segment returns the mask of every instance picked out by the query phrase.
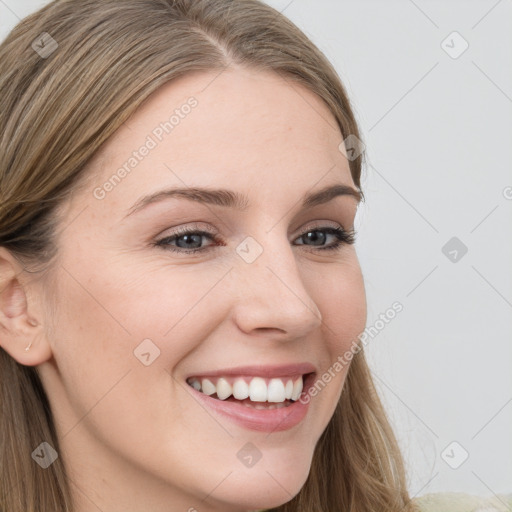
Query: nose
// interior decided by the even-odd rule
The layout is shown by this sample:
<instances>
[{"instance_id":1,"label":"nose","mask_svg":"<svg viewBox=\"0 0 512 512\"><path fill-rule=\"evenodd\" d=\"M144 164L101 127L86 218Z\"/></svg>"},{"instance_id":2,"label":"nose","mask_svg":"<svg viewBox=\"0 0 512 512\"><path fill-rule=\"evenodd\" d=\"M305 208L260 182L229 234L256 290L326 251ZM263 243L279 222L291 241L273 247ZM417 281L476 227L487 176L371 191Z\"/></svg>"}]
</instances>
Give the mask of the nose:
<instances>
[{"instance_id":1,"label":"nose","mask_svg":"<svg viewBox=\"0 0 512 512\"><path fill-rule=\"evenodd\" d=\"M241 258L237 262L232 272L232 280L234 301L232 314L238 328L248 335L260 334L265 337L283 341L296 339L306 336L320 326L322 322L321 312L305 286L292 247L285 237L276 240L277 236L267 236L263 251L254 262L248 263Z\"/></svg>"}]
</instances>

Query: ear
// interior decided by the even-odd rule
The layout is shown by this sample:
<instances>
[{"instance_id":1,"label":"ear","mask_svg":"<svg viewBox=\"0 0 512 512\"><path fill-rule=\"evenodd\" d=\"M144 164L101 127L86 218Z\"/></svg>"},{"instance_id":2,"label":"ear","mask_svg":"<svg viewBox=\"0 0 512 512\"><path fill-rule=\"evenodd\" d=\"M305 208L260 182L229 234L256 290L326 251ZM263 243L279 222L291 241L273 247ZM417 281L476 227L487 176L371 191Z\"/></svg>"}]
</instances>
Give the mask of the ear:
<instances>
[{"instance_id":1,"label":"ear","mask_svg":"<svg viewBox=\"0 0 512 512\"><path fill-rule=\"evenodd\" d=\"M30 281L35 279L30 274L26 272L20 262L4 247L0 247L0 346L14 359L21 364L28 366L36 366L51 358L52 354L51 346L45 335L44 324L45 319L40 312L44 309L36 306L35 300L44 298L37 294L37 288Z\"/></svg>"}]
</instances>

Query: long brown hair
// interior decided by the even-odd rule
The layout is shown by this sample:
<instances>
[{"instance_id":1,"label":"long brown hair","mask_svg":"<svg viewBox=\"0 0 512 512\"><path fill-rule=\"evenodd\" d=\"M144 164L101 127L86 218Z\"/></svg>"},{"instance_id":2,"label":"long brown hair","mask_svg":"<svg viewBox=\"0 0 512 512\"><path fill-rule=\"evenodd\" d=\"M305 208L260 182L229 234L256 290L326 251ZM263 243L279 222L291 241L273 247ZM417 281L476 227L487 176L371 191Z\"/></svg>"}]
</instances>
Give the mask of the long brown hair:
<instances>
[{"instance_id":1,"label":"long brown hair","mask_svg":"<svg viewBox=\"0 0 512 512\"><path fill-rule=\"evenodd\" d=\"M27 266L43 264L46 276L56 255L57 209L71 192L86 183L85 167L97 150L152 93L165 83L191 72L223 70L230 64L277 72L291 83L302 83L326 102L343 137L360 134L342 83L330 63L308 38L282 14L258 0L56 0L21 21L0 45L0 243ZM353 358L335 414L318 442L307 482L290 502L273 510L281 512L404 512L411 509L401 455L371 378L362 349ZM5 512L51 511L60 512L74 510L64 461L59 458L43 472L29 455L43 439L59 450L51 409L35 367L21 365L0 348L0 511ZM360 192L361 156L349 162L352 178Z\"/></svg>"}]
</instances>

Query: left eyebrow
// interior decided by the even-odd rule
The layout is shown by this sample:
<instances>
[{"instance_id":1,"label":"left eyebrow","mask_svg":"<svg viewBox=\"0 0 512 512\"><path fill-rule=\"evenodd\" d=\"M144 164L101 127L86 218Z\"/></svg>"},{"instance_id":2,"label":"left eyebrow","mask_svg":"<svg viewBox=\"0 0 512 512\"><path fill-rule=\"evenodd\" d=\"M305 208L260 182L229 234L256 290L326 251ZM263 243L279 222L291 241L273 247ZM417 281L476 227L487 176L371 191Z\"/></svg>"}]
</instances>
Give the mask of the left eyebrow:
<instances>
[{"instance_id":1,"label":"left eyebrow","mask_svg":"<svg viewBox=\"0 0 512 512\"><path fill-rule=\"evenodd\" d=\"M356 199L357 204L361 202L363 198L363 196L361 192L349 186L342 184L338 184L333 186L328 186L318 191L309 193L304 196L302 207L305 208L309 208L326 203L338 196L350 196Z\"/></svg>"},{"instance_id":2,"label":"left eyebrow","mask_svg":"<svg viewBox=\"0 0 512 512\"><path fill-rule=\"evenodd\" d=\"M186 188L176 188L163 190L140 198L128 211L125 217L129 216L150 204L172 198L178 198L191 200L201 203L233 208L242 211L246 210L249 204L249 201L246 195L226 189L213 189L194 187L188 187ZM317 191L307 193L303 198L302 207L309 208L326 203L339 196L350 196L356 199L358 204L362 199L362 193L348 185L340 184L325 187Z\"/></svg>"}]
</instances>

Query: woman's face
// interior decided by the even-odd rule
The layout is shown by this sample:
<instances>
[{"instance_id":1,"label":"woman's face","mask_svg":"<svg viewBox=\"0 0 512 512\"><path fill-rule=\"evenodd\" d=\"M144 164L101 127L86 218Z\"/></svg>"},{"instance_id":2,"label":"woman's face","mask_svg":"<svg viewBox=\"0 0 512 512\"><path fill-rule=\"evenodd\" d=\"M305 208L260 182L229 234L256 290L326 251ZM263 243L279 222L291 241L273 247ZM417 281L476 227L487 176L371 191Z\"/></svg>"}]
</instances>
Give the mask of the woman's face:
<instances>
[{"instance_id":1,"label":"woman's face","mask_svg":"<svg viewBox=\"0 0 512 512\"><path fill-rule=\"evenodd\" d=\"M191 74L162 87L108 140L87 167L89 184L71 197L61 210L57 268L50 286L57 309L54 317L48 308L49 342L54 356L38 368L53 409L63 456L80 510L232 511L276 506L290 500L305 483L316 444L336 408L348 367L333 372L333 365L365 328L366 312L364 285L354 245L338 241L335 228L352 229L358 200L350 193L310 196L334 185L354 188L347 159L338 148L343 139L332 114L320 99L304 87L270 73L230 69L223 72ZM331 379L316 396L290 403L290 392L297 399L303 375L315 372L317 380L330 370ZM225 398L234 391L240 399Z\"/></svg>"}]
</instances>

